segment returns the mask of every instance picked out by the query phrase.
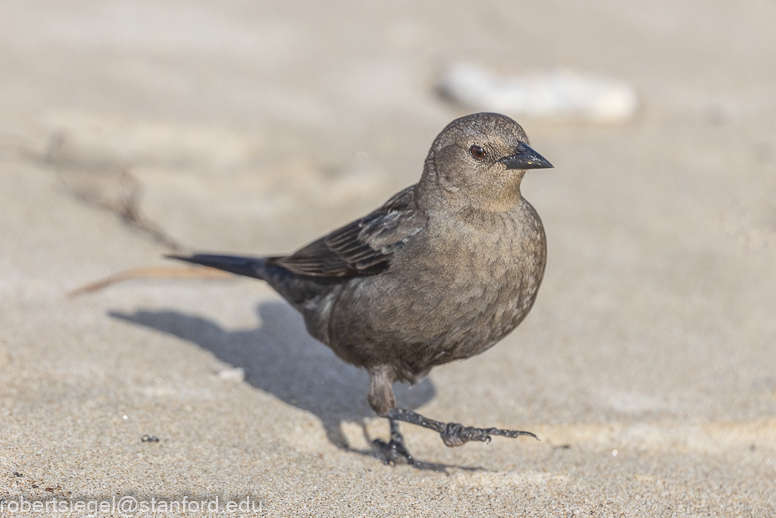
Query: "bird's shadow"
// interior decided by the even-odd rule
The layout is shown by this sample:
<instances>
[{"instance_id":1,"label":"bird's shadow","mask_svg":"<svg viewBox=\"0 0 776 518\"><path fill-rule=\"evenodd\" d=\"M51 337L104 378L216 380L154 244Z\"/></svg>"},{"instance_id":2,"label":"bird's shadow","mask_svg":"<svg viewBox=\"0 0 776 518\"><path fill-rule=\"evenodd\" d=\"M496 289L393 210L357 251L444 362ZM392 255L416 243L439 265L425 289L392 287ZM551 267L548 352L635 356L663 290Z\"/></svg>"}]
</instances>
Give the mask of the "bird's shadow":
<instances>
[{"instance_id":1,"label":"bird's shadow","mask_svg":"<svg viewBox=\"0 0 776 518\"><path fill-rule=\"evenodd\" d=\"M208 318L169 310L165 311L138 310L132 313L113 311L108 313L111 317L147 327L187 340L212 353L221 361L244 370L247 383L270 394L287 403L314 414L322 422L328 438L335 446L350 450L340 426L346 421L363 423L365 418L375 415L366 401L369 377L367 373L338 359L330 349L308 335L301 316L287 304L278 302L266 302L256 308L261 323L254 329L227 330ZM396 397L403 408L414 409L431 400L435 394L434 384L427 378L414 387L404 384L395 384ZM444 471L448 466L419 462L417 468ZM363 454L374 455L373 452L353 450Z\"/></svg>"}]
</instances>

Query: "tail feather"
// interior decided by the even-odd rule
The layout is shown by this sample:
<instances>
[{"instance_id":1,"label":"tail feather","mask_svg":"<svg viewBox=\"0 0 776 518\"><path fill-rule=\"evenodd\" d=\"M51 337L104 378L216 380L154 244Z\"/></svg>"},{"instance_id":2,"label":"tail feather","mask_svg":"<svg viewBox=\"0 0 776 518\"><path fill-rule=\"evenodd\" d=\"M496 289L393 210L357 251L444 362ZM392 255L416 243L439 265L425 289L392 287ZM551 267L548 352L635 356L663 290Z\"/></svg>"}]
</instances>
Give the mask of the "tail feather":
<instances>
[{"instance_id":1,"label":"tail feather","mask_svg":"<svg viewBox=\"0 0 776 518\"><path fill-rule=\"evenodd\" d=\"M168 255L164 257L185 261L191 263L226 271L235 274L264 280L263 275L265 260L261 258L221 255L205 254L197 254L190 256Z\"/></svg>"},{"instance_id":2,"label":"tail feather","mask_svg":"<svg viewBox=\"0 0 776 518\"><path fill-rule=\"evenodd\" d=\"M197 254L190 256L168 255L166 257L226 271L235 274L263 280L302 313L306 314L309 302L317 300L330 294L344 281L340 278L332 278L310 277L290 272L282 266L277 265L268 258L243 257L237 256L202 254ZM323 319L321 324L308 324L320 329L315 332L311 331L315 337L325 341L325 320L315 309L312 317L317 320ZM326 307L330 310L330 305Z\"/></svg>"}]
</instances>

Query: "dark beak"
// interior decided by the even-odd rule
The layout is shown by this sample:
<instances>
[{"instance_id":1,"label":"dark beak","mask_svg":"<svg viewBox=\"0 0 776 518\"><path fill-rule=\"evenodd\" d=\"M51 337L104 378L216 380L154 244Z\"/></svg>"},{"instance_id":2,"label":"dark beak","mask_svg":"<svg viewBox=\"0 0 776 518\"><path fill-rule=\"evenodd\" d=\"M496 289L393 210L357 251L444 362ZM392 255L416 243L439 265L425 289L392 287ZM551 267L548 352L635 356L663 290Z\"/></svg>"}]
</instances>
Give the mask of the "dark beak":
<instances>
[{"instance_id":1,"label":"dark beak","mask_svg":"<svg viewBox=\"0 0 776 518\"><path fill-rule=\"evenodd\" d=\"M499 159L508 169L516 169L525 170L530 169L553 168L554 166L542 156L526 144L520 143L517 148L516 153L510 156Z\"/></svg>"}]
</instances>

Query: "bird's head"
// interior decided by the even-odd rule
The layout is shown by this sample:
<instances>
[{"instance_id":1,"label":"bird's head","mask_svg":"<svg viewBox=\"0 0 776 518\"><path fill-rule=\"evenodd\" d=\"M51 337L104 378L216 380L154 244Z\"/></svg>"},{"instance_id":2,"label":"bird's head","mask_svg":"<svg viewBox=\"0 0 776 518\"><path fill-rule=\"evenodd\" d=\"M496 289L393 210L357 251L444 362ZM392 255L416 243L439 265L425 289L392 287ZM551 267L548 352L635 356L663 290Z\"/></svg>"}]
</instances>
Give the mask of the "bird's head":
<instances>
[{"instance_id":1,"label":"bird's head","mask_svg":"<svg viewBox=\"0 0 776 518\"><path fill-rule=\"evenodd\" d=\"M429 152L419 186L420 202L430 206L441 203L451 208L468 208L499 211L512 209L520 200L520 183L527 169L553 168L552 164L529 146L527 135L519 124L510 118L496 113L478 113L454 120L438 135Z\"/></svg>"}]
</instances>

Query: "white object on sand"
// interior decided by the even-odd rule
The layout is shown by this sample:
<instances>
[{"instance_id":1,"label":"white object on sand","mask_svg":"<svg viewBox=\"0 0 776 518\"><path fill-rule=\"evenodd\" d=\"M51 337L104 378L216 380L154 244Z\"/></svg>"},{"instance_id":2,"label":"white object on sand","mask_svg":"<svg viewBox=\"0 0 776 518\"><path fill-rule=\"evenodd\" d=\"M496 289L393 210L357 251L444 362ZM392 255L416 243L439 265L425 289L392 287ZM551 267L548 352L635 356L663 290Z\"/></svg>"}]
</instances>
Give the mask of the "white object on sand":
<instances>
[{"instance_id":1,"label":"white object on sand","mask_svg":"<svg viewBox=\"0 0 776 518\"><path fill-rule=\"evenodd\" d=\"M245 369L238 367L230 368L224 369L218 372L218 377L223 380L234 382L240 382L244 381L245 377Z\"/></svg>"},{"instance_id":2,"label":"white object on sand","mask_svg":"<svg viewBox=\"0 0 776 518\"><path fill-rule=\"evenodd\" d=\"M605 78L566 71L559 71L519 76L501 77L477 65L461 63L449 67L441 78L440 89L451 98L474 109L500 112L518 117L567 121L578 120L599 123L620 123L632 117L638 106L638 99L634 90L624 83Z\"/></svg>"}]
</instances>

